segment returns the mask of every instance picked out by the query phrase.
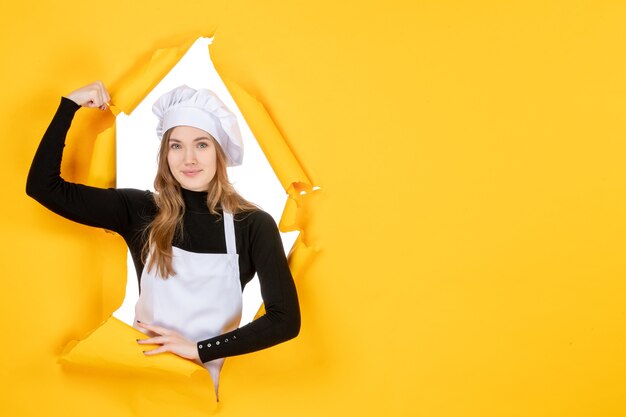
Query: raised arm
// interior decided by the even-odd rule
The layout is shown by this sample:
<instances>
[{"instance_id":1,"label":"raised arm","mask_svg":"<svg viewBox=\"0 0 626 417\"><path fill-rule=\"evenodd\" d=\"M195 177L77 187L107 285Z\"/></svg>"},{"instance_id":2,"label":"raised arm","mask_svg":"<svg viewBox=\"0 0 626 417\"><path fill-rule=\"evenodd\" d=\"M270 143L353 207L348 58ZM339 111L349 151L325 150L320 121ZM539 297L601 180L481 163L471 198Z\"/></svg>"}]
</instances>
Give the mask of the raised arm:
<instances>
[{"instance_id":1,"label":"raised arm","mask_svg":"<svg viewBox=\"0 0 626 417\"><path fill-rule=\"evenodd\" d=\"M82 106L105 110L110 97L101 82L96 82L79 89L62 98L56 113L45 133L38 148L30 168L26 186L26 193L52 211L68 219L87 225L104 228L122 233L127 229L132 212L130 208L133 197L144 198L146 193L138 190L127 190L105 189L67 182L61 176L61 164L66 137L75 113Z\"/></svg>"},{"instance_id":2,"label":"raised arm","mask_svg":"<svg viewBox=\"0 0 626 417\"><path fill-rule=\"evenodd\" d=\"M262 210L251 215L256 217L251 226L251 257L258 274L262 296L266 313L262 316L242 327L219 336L197 342L198 353L202 363L218 358L248 353L269 347L296 337L299 333L301 320L298 298L295 285L285 257L281 238L275 222L271 216Z\"/></svg>"},{"instance_id":3,"label":"raised arm","mask_svg":"<svg viewBox=\"0 0 626 417\"><path fill-rule=\"evenodd\" d=\"M104 85L101 81L96 81L88 85L80 88L72 92L65 97L73 101L79 106L93 108L98 108L103 111L107 108L111 98L109 93Z\"/></svg>"}]
</instances>

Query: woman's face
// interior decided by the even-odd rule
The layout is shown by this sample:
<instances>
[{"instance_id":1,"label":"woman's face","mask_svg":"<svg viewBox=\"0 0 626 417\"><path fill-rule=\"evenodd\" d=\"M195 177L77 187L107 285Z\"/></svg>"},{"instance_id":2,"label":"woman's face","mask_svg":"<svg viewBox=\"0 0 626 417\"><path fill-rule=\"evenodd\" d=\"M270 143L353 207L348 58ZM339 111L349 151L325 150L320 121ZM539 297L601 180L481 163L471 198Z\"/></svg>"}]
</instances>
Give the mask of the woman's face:
<instances>
[{"instance_id":1,"label":"woman's face","mask_svg":"<svg viewBox=\"0 0 626 417\"><path fill-rule=\"evenodd\" d=\"M177 126L173 130L169 137L167 160L171 173L183 188L193 191L207 191L210 183L216 172L216 151L215 146L218 146L206 131L194 127L186 126Z\"/></svg>"}]
</instances>

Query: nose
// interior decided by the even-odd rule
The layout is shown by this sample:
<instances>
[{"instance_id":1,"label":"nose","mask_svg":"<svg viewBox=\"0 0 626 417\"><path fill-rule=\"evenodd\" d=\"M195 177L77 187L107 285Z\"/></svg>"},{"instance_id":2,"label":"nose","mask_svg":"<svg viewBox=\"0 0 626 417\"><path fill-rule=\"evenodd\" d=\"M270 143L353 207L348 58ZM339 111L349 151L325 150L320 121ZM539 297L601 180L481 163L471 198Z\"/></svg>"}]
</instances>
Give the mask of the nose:
<instances>
[{"instance_id":1,"label":"nose","mask_svg":"<svg viewBox=\"0 0 626 417\"><path fill-rule=\"evenodd\" d=\"M195 149L192 148L194 147L187 147L185 151L184 159L184 163L187 165L194 165L198 162L197 161L195 153Z\"/></svg>"}]
</instances>

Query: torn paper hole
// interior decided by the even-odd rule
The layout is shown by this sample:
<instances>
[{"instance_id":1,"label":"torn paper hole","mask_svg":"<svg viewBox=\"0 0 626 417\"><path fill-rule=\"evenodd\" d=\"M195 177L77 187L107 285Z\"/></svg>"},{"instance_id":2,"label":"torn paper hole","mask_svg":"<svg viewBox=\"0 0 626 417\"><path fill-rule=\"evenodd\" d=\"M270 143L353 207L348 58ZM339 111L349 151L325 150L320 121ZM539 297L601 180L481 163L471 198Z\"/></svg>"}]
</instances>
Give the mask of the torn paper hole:
<instances>
[{"instance_id":1,"label":"torn paper hole","mask_svg":"<svg viewBox=\"0 0 626 417\"><path fill-rule=\"evenodd\" d=\"M228 168L229 177L239 192L247 199L259 205L279 222L287 197L277 177L221 79L216 71L210 58L209 47L213 39L201 37L192 45L184 56L133 111L130 115L120 114L117 118L117 187L147 189L154 191L153 184L156 168L156 157L160 143L156 135L157 119L152 112L152 104L164 93L182 84L195 88L207 88L215 92L230 110L236 113L244 142L244 161L241 166ZM134 308L138 298L137 278L132 260L128 253L128 274L126 294L123 304L113 315L131 326L134 316ZM262 302L257 277L245 286L241 326L253 319ZM298 233L282 233L285 250L290 251Z\"/></svg>"}]
</instances>

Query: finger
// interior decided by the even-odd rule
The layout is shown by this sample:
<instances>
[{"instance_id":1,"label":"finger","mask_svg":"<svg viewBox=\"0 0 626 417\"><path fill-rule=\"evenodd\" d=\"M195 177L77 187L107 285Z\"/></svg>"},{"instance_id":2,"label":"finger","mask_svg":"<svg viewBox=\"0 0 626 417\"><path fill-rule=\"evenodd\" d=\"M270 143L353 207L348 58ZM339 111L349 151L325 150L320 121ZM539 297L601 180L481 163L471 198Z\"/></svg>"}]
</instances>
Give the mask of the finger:
<instances>
[{"instance_id":1,"label":"finger","mask_svg":"<svg viewBox=\"0 0 626 417\"><path fill-rule=\"evenodd\" d=\"M94 88L97 93L97 98L98 102L97 103L98 107L102 106L106 101L104 98L103 91L102 93L103 87L102 83L99 79L93 83Z\"/></svg>"},{"instance_id":2,"label":"finger","mask_svg":"<svg viewBox=\"0 0 626 417\"><path fill-rule=\"evenodd\" d=\"M164 346L160 346L160 347L150 350L143 351L144 354L148 356L166 352L168 351L168 348Z\"/></svg>"},{"instance_id":3,"label":"finger","mask_svg":"<svg viewBox=\"0 0 626 417\"><path fill-rule=\"evenodd\" d=\"M94 108L99 107L100 107L102 103L101 102L99 97L99 93L96 88L92 88L89 92L88 94L89 100L88 107Z\"/></svg>"},{"instance_id":4,"label":"finger","mask_svg":"<svg viewBox=\"0 0 626 417\"><path fill-rule=\"evenodd\" d=\"M99 89L99 91L102 105L106 107L105 108L106 110L107 103L108 101L106 97L106 93L103 84Z\"/></svg>"},{"instance_id":5,"label":"finger","mask_svg":"<svg viewBox=\"0 0 626 417\"><path fill-rule=\"evenodd\" d=\"M104 97L106 103L110 106L111 97L107 89L103 83L101 81L100 84L101 84Z\"/></svg>"},{"instance_id":6,"label":"finger","mask_svg":"<svg viewBox=\"0 0 626 417\"><path fill-rule=\"evenodd\" d=\"M166 343L170 341L170 338L167 336L155 336L157 337L152 337L144 339L137 339L138 344L162 344Z\"/></svg>"},{"instance_id":7,"label":"finger","mask_svg":"<svg viewBox=\"0 0 626 417\"><path fill-rule=\"evenodd\" d=\"M147 329L155 332L161 335L168 335L172 332L170 330L163 327L150 324L141 322L138 322L138 325Z\"/></svg>"},{"instance_id":8,"label":"finger","mask_svg":"<svg viewBox=\"0 0 626 417\"><path fill-rule=\"evenodd\" d=\"M88 91L90 102L90 107L97 108L102 108L103 103L100 85L96 80L89 87Z\"/></svg>"}]
</instances>

